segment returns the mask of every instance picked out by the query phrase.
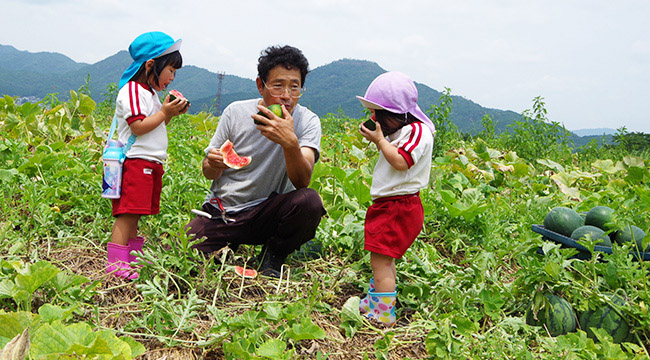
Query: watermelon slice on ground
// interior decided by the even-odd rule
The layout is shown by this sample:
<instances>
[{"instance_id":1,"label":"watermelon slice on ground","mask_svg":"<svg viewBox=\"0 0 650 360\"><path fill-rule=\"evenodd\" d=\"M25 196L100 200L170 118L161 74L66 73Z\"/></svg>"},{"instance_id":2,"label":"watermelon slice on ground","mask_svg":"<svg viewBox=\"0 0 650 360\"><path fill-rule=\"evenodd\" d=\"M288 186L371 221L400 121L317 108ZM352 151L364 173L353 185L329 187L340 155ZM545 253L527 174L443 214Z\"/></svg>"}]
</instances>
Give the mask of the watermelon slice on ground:
<instances>
[{"instance_id":1,"label":"watermelon slice on ground","mask_svg":"<svg viewBox=\"0 0 650 360\"><path fill-rule=\"evenodd\" d=\"M251 162L252 158L249 156L239 156L234 150L234 145L229 139L221 146L220 150L223 156L223 162L229 167L233 169L240 169L246 166Z\"/></svg>"},{"instance_id":2,"label":"watermelon slice on ground","mask_svg":"<svg viewBox=\"0 0 650 360\"><path fill-rule=\"evenodd\" d=\"M257 276L257 272L255 269L249 268L244 268L240 266L235 266L234 271L239 275L245 278L254 278Z\"/></svg>"}]
</instances>

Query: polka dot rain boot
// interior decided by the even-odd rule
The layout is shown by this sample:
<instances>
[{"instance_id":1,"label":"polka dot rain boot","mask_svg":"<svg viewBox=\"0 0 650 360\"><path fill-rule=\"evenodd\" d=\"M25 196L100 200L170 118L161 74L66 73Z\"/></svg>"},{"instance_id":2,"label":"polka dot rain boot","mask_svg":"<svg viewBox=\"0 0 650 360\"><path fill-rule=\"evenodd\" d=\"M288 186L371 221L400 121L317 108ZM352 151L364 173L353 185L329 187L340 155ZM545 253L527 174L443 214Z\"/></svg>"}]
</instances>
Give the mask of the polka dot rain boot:
<instances>
[{"instance_id":1,"label":"polka dot rain boot","mask_svg":"<svg viewBox=\"0 0 650 360\"><path fill-rule=\"evenodd\" d=\"M369 313L370 309L369 304L370 302L369 295L367 295L362 299L361 300L359 306L359 310L361 314ZM374 282L374 278L371 278L369 284L369 292L372 291L374 292L375 286Z\"/></svg>"},{"instance_id":2,"label":"polka dot rain boot","mask_svg":"<svg viewBox=\"0 0 650 360\"><path fill-rule=\"evenodd\" d=\"M395 308L397 292L391 292L377 293L373 290L368 292L369 298L369 311L363 315L369 319L373 319L381 323L392 327L396 321Z\"/></svg>"}]
</instances>

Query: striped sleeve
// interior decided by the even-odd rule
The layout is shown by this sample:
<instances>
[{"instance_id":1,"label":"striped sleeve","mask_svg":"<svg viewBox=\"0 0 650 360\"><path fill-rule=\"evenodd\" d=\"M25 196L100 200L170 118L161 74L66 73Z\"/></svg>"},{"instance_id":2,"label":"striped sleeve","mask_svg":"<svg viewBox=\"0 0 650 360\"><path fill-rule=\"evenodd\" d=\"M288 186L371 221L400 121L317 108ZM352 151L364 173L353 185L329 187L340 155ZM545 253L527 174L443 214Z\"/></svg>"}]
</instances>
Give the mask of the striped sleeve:
<instances>
[{"instance_id":1,"label":"striped sleeve","mask_svg":"<svg viewBox=\"0 0 650 360\"><path fill-rule=\"evenodd\" d=\"M398 151L403 157L406 161L409 168L413 166L420 156L423 151L417 146L420 145L422 139L423 125L421 122L417 121L410 124L410 133L406 138L405 136L406 141L402 143L398 146Z\"/></svg>"},{"instance_id":2,"label":"striped sleeve","mask_svg":"<svg viewBox=\"0 0 650 360\"><path fill-rule=\"evenodd\" d=\"M140 120L146 118L146 107L148 107L141 94L143 90L139 84L130 80L127 84L129 92L129 97L128 112L126 118L127 123L130 125L135 121Z\"/></svg>"}]
</instances>

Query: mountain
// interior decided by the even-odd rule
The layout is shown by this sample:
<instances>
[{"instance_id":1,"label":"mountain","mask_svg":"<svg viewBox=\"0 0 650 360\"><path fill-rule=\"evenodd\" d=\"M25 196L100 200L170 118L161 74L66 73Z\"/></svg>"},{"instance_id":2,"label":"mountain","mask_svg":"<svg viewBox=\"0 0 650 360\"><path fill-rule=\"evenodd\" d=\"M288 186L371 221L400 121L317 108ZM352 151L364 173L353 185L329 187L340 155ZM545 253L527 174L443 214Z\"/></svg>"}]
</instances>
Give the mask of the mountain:
<instances>
[{"instance_id":1,"label":"mountain","mask_svg":"<svg viewBox=\"0 0 650 360\"><path fill-rule=\"evenodd\" d=\"M46 52L34 53L18 50L11 46L0 45L0 93L13 96L42 98L49 94L56 94L62 100L68 99L69 90L77 90L86 83L94 100L98 102L103 100L109 84L117 83L122 73L132 62L127 51L121 51L94 64L77 63L64 55ZM363 116L363 108L355 96L364 94L367 87L374 78L385 71L376 63L364 60L342 59L312 70L306 78L306 92L299 102L321 116L342 112L349 117L358 118ZM195 66L185 64L177 72L173 87L183 93L192 103L191 112L214 111L219 82L217 74ZM498 131L504 131L509 124L521 119L521 115L512 111L485 108L461 96L452 95L452 105L451 120L464 132L476 132L482 130L481 119L486 113L491 116ZM233 101L259 96L254 80L225 74L222 82L220 110ZM426 114L433 104L438 105L442 93L423 84L416 83L419 94L418 103Z\"/></svg>"},{"instance_id":2,"label":"mountain","mask_svg":"<svg viewBox=\"0 0 650 360\"><path fill-rule=\"evenodd\" d=\"M592 129L588 129L572 130L573 133L579 136L593 136L612 135L617 133L617 130L609 128L596 128Z\"/></svg>"}]
</instances>

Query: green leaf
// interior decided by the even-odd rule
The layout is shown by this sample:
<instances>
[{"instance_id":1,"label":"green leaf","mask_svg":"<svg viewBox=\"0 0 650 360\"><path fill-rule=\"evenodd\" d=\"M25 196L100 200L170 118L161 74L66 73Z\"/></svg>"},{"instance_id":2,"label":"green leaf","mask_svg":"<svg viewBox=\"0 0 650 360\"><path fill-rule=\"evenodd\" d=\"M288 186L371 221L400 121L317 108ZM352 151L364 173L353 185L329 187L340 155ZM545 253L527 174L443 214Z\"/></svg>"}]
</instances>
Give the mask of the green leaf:
<instances>
[{"instance_id":1,"label":"green leaf","mask_svg":"<svg viewBox=\"0 0 650 360\"><path fill-rule=\"evenodd\" d=\"M323 339L326 335L323 329L313 323L311 319L307 317L304 317L299 324L294 324L287 334L292 340L298 341L308 339Z\"/></svg>"},{"instance_id":2,"label":"green leaf","mask_svg":"<svg viewBox=\"0 0 650 360\"><path fill-rule=\"evenodd\" d=\"M24 289L30 294L34 293L41 285L53 278L61 271L50 263L46 261L40 261L30 266L26 273L19 273L16 277L15 281L18 286Z\"/></svg>"},{"instance_id":3,"label":"green leaf","mask_svg":"<svg viewBox=\"0 0 650 360\"><path fill-rule=\"evenodd\" d=\"M43 304L38 310L39 315L40 315L42 320L46 322L51 323L57 320L61 321L66 320L71 316L75 309L75 306L68 309L64 309L58 306L50 304Z\"/></svg>"},{"instance_id":4,"label":"green leaf","mask_svg":"<svg viewBox=\"0 0 650 360\"><path fill-rule=\"evenodd\" d=\"M285 342L281 340L277 339L269 339L261 345L259 347L257 350L257 354L261 356L272 358L277 358L281 356L284 352L287 346Z\"/></svg>"},{"instance_id":5,"label":"green leaf","mask_svg":"<svg viewBox=\"0 0 650 360\"><path fill-rule=\"evenodd\" d=\"M560 267L558 264L554 263L547 263L544 267L545 272L549 275L554 279L558 279L560 272Z\"/></svg>"},{"instance_id":6,"label":"green leaf","mask_svg":"<svg viewBox=\"0 0 650 360\"><path fill-rule=\"evenodd\" d=\"M0 298L8 297L10 298L14 298L15 294L15 283L12 281L8 279L3 279L5 280L0 281Z\"/></svg>"},{"instance_id":7,"label":"green leaf","mask_svg":"<svg viewBox=\"0 0 650 360\"><path fill-rule=\"evenodd\" d=\"M134 339L130 337L126 336L127 337L122 337L119 339L127 344L128 344L131 350L131 356L134 358L144 354L146 350L145 346L138 342Z\"/></svg>"},{"instance_id":8,"label":"green leaf","mask_svg":"<svg viewBox=\"0 0 650 360\"><path fill-rule=\"evenodd\" d=\"M359 311L360 297L354 296L348 299L343 306L340 312L341 323L340 326L346 333L346 337L353 337L357 330L362 326L363 322L363 318Z\"/></svg>"},{"instance_id":9,"label":"green leaf","mask_svg":"<svg viewBox=\"0 0 650 360\"><path fill-rule=\"evenodd\" d=\"M10 169L8 170L4 169L0 169L0 181L5 182L10 182L18 173L19 172L15 169Z\"/></svg>"},{"instance_id":10,"label":"green leaf","mask_svg":"<svg viewBox=\"0 0 650 360\"><path fill-rule=\"evenodd\" d=\"M616 166L615 165L613 161L609 159L603 160L598 159L591 165L602 171L603 172L611 174L614 174L620 170L620 168Z\"/></svg>"},{"instance_id":11,"label":"green leaf","mask_svg":"<svg viewBox=\"0 0 650 360\"><path fill-rule=\"evenodd\" d=\"M282 308L279 304L275 303L266 303L264 306L264 311L266 314L266 318L272 321L276 322L280 320L282 312Z\"/></svg>"},{"instance_id":12,"label":"green leaf","mask_svg":"<svg viewBox=\"0 0 650 360\"><path fill-rule=\"evenodd\" d=\"M544 165L554 170L556 170L556 172L564 172L565 168L560 164L549 159L540 159L536 160L536 162L542 165Z\"/></svg>"},{"instance_id":13,"label":"green leaf","mask_svg":"<svg viewBox=\"0 0 650 360\"><path fill-rule=\"evenodd\" d=\"M440 191L440 194L442 198L446 203L453 204L457 201L457 199L454 192L449 190L444 190L444 189Z\"/></svg>"},{"instance_id":14,"label":"green leaf","mask_svg":"<svg viewBox=\"0 0 650 360\"><path fill-rule=\"evenodd\" d=\"M28 312L22 311L5 313L0 309L0 349L9 341L18 334L20 334L25 328L32 327L39 321L39 316Z\"/></svg>"}]
</instances>

